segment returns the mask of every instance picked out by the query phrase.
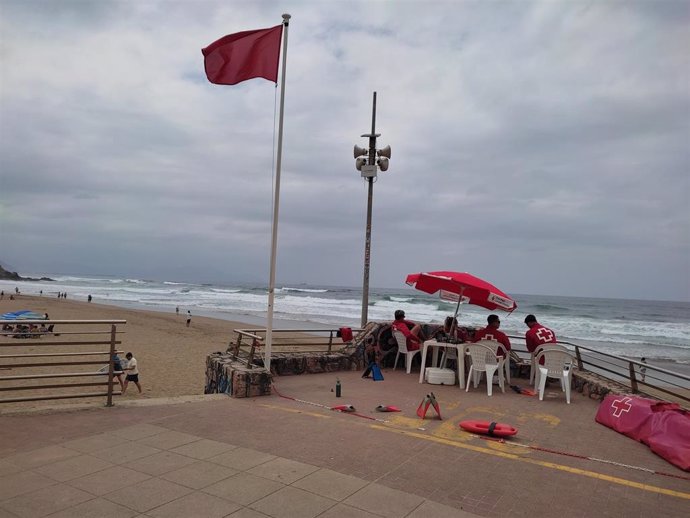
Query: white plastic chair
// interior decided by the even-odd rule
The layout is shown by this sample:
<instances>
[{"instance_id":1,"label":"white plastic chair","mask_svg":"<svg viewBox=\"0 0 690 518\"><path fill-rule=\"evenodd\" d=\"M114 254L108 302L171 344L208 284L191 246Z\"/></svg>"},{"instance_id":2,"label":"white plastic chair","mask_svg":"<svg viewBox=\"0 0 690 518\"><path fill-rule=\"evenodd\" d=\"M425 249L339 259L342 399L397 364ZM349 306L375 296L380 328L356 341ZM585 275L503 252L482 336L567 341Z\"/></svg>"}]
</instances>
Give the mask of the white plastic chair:
<instances>
[{"instance_id":1,"label":"white plastic chair","mask_svg":"<svg viewBox=\"0 0 690 518\"><path fill-rule=\"evenodd\" d=\"M567 348L556 343L549 343L540 345L531 353L530 358L530 377L529 384L536 386L537 380L536 380L538 368L537 369L538 362L534 360L538 354L546 347L555 350L559 350L567 353L571 353Z\"/></svg>"},{"instance_id":2,"label":"white plastic chair","mask_svg":"<svg viewBox=\"0 0 690 518\"><path fill-rule=\"evenodd\" d=\"M421 353L421 348L417 350L411 351L407 350L407 340L404 334L398 330L394 330L393 333L398 345L398 351L395 358L394 369L397 367L398 359L401 354L405 355L406 369L406 373L410 375L411 369L412 361L414 357L417 353Z\"/></svg>"},{"instance_id":3,"label":"white plastic chair","mask_svg":"<svg viewBox=\"0 0 690 518\"><path fill-rule=\"evenodd\" d=\"M543 402L543 397L547 378L555 378L560 380L561 385L561 389L565 392L567 404L570 404L571 384L572 374L575 358L569 352L550 347L542 348L535 358L536 365L538 368L535 383L537 384L539 393L539 400ZM544 358L544 365L539 365L540 358Z\"/></svg>"},{"instance_id":4,"label":"white plastic chair","mask_svg":"<svg viewBox=\"0 0 690 518\"><path fill-rule=\"evenodd\" d=\"M494 352L497 357L502 360L502 366L504 370L505 381L506 379L509 385L511 381L510 374L510 366L509 355L507 350L503 344L494 340L481 340L475 343L490 347ZM501 356L498 355L499 349L504 354Z\"/></svg>"},{"instance_id":5,"label":"white plastic chair","mask_svg":"<svg viewBox=\"0 0 690 518\"><path fill-rule=\"evenodd\" d=\"M502 358L496 356L492 348L478 343L465 346L465 355L469 355L472 361L468 374L468 378L466 386L466 392L469 390L470 380L472 380L476 389L482 372L486 372L487 384L487 392L488 396L492 396L492 381L494 373L498 373L499 383L501 389L505 394L505 388Z\"/></svg>"},{"instance_id":6,"label":"white plastic chair","mask_svg":"<svg viewBox=\"0 0 690 518\"><path fill-rule=\"evenodd\" d=\"M458 349L454 348L444 348L441 359L440 368L446 368L447 362L449 360L458 360Z\"/></svg>"}]
</instances>

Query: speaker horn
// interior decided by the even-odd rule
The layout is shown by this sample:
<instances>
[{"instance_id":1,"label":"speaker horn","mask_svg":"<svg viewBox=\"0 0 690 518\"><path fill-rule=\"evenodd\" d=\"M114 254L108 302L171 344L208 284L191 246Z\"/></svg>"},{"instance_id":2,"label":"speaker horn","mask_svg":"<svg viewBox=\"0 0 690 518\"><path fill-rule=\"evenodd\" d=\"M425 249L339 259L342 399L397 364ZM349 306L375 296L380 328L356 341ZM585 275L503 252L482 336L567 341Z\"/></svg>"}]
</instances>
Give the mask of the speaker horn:
<instances>
[{"instance_id":1,"label":"speaker horn","mask_svg":"<svg viewBox=\"0 0 690 518\"><path fill-rule=\"evenodd\" d=\"M390 145L387 145L387 146L379 150L377 150L377 155L381 157L386 157L390 159L391 157L391 149Z\"/></svg>"},{"instance_id":2,"label":"speaker horn","mask_svg":"<svg viewBox=\"0 0 690 518\"><path fill-rule=\"evenodd\" d=\"M354 147L353 155L354 153L354 158L357 158L368 154L368 151L364 148L363 148L356 145Z\"/></svg>"},{"instance_id":3,"label":"speaker horn","mask_svg":"<svg viewBox=\"0 0 690 518\"><path fill-rule=\"evenodd\" d=\"M386 157L382 157L377 160L377 164L381 170L382 171L387 171L389 166L389 159Z\"/></svg>"},{"instance_id":4,"label":"speaker horn","mask_svg":"<svg viewBox=\"0 0 690 518\"><path fill-rule=\"evenodd\" d=\"M367 164L367 159L363 157L357 157L356 162L356 169L359 171L361 171L362 167Z\"/></svg>"}]
</instances>

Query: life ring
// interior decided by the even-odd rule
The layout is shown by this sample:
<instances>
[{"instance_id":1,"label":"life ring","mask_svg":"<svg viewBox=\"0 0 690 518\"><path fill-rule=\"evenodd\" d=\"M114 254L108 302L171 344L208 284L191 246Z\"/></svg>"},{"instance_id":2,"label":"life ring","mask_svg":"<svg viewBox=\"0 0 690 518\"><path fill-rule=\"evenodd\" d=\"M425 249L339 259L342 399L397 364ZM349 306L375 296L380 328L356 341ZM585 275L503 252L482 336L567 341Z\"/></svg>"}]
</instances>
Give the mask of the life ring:
<instances>
[{"instance_id":1,"label":"life ring","mask_svg":"<svg viewBox=\"0 0 690 518\"><path fill-rule=\"evenodd\" d=\"M459 422L459 426L463 429L470 432L497 437L504 437L516 435L518 431L515 427L507 424L489 421L471 420Z\"/></svg>"}]
</instances>

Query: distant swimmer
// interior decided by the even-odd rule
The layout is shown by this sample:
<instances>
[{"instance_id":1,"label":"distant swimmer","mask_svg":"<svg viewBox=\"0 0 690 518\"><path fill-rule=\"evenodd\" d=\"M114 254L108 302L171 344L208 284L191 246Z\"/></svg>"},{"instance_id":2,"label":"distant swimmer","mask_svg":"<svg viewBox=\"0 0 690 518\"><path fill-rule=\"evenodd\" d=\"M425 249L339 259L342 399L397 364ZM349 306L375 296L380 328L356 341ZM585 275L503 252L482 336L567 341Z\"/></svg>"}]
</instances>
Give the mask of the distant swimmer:
<instances>
[{"instance_id":1,"label":"distant swimmer","mask_svg":"<svg viewBox=\"0 0 690 518\"><path fill-rule=\"evenodd\" d=\"M189 311L188 309L187 314L186 327L189 327L191 322L191 317L192 317L190 309Z\"/></svg>"}]
</instances>

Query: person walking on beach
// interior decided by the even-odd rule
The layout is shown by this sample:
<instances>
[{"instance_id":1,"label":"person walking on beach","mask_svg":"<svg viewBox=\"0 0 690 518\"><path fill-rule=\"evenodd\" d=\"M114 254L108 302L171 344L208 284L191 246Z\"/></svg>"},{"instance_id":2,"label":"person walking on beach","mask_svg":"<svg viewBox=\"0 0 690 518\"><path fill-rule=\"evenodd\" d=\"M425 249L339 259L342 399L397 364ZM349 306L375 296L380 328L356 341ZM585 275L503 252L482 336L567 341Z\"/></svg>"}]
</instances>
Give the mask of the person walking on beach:
<instances>
[{"instance_id":1,"label":"person walking on beach","mask_svg":"<svg viewBox=\"0 0 690 518\"><path fill-rule=\"evenodd\" d=\"M492 340L498 342L504 346L507 352L511 350L511 344L507 335L499 330L500 322L498 315L492 314L487 317L487 327L476 332L474 337L473 342L477 342L481 340ZM503 351L499 350L498 354L504 356Z\"/></svg>"},{"instance_id":2,"label":"person walking on beach","mask_svg":"<svg viewBox=\"0 0 690 518\"><path fill-rule=\"evenodd\" d=\"M116 352L113 356L113 371L115 372L119 371L123 371L123 367L121 358ZM119 383L121 388L122 394L124 394L124 383L122 379L122 373L117 373L113 375Z\"/></svg>"},{"instance_id":3,"label":"person walking on beach","mask_svg":"<svg viewBox=\"0 0 690 518\"><path fill-rule=\"evenodd\" d=\"M88 302L90 303L92 300L92 295L89 294L87 298Z\"/></svg>"},{"instance_id":4,"label":"person walking on beach","mask_svg":"<svg viewBox=\"0 0 690 518\"><path fill-rule=\"evenodd\" d=\"M641 378L641 382L645 382L647 368L644 366L643 365L640 369ZM646 357L642 357L641 359L641 363L646 364Z\"/></svg>"},{"instance_id":5,"label":"person walking on beach","mask_svg":"<svg viewBox=\"0 0 690 518\"><path fill-rule=\"evenodd\" d=\"M128 387L129 382L134 382L138 389L139 393L142 393L142 389L139 380L139 375L138 366L136 358L134 358L132 352L126 353L127 365L123 370L127 373L122 390L122 395L124 396Z\"/></svg>"},{"instance_id":6,"label":"person walking on beach","mask_svg":"<svg viewBox=\"0 0 690 518\"><path fill-rule=\"evenodd\" d=\"M179 315L179 306L177 306L176 309L176 315Z\"/></svg>"},{"instance_id":7,"label":"person walking on beach","mask_svg":"<svg viewBox=\"0 0 690 518\"><path fill-rule=\"evenodd\" d=\"M189 309L187 312L186 327L189 327L191 322L191 312Z\"/></svg>"}]
</instances>

